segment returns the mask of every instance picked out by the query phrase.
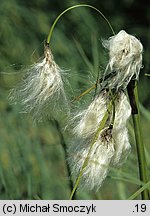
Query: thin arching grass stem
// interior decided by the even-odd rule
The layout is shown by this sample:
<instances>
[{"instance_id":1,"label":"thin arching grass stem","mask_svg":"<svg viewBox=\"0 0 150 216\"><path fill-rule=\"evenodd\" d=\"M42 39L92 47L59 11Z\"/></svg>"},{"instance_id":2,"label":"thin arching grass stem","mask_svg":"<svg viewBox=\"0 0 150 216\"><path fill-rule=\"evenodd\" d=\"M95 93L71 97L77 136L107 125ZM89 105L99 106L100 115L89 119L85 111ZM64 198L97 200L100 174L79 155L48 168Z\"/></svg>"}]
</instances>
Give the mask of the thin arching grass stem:
<instances>
[{"instance_id":1,"label":"thin arching grass stem","mask_svg":"<svg viewBox=\"0 0 150 216\"><path fill-rule=\"evenodd\" d=\"M87 7L92 9L98 12L104 19L107 23L109 27L113 34L114 36L115 34L115 33L110 23L103 13L98 9L95 7L91 5L85 4L77 4L79 5L75 5L68 8L58 15L58 16L53 23L51 29L50 27L50 31L47 38L47 44L50 44L52 35L53 33L53 31L59 19L67 12L73 9L80 7Z\"/></svg>"}]
</instances>

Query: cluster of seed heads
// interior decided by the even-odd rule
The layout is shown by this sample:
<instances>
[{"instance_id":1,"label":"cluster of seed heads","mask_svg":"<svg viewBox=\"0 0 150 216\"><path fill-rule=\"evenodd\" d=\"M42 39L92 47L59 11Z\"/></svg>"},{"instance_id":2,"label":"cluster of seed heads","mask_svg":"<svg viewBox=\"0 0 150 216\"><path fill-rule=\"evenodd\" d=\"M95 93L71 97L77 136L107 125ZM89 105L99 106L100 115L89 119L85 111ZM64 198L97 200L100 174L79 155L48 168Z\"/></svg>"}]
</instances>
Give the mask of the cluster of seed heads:
<instances>
[{"instance_id":1,"label":"cluster of seed heads","mask_svg":"<svg viewBox=\"0 0 150 216\"><path fill-rule=\"evenodd\" d=\"M126 124L131 114L131 108L125 93L126 88L132 78L137 79L142 65L142 55L143 49L142 45L138 39L122 30L116 35L110 38L106 41L104 41L104 45L109 51L109 60L105 70L101 85L102 87L87 109L79 112L74 116L74 120L76 120L76 124L73 131L76 139L69 148L69 153L70 155L69 162L72 168L72 173L78 176L82 169L83 173L80 185L84 188L97 190L101 186L111 167L118 167L125 161L130 151L130 146ZM108 112L109 116L104 128L99 133L97 137L94 136L97 132L100 124L106 112ZM117 96L113 102L114 110L108 111L108 105L113 98L112 94ZM87 157L87 164L84 168L84 162ZM115 109L115 114L113 113Z\"/></svg>"},{"instance_id":2,"label":"cluster of seed heads","mask_svg":"<svg viewBox=\"0 0 150 216\"><path fill-rule=\"evenodd\" d=\"M130 151L130 146L126 124L131 114L131 108L125 93L126 87L132 78L138 79L139 73L142 66L142 55L143 49L142 45L138 39L122 30L117 34L109 38L108 40L103 42L105 48L107 48L109 52L109 60L100 83L102 87L88 107L84 110L80 111L73 117L71 117L74 124L73 132L74 136L72 144L70 144L68 150L69 156L68 161L72 169L73 175L77 175L81 172L85 160L88 155L88 161L83 170L81 185L89 189L97 189L101 186L109 171L110 167L120 166L126 159ZM67 108L69 103L68 103L65 95L63 77L64 72L55 62L50 48L46 45L45 47L44 58L39 62L31 66L27 73L27 74L22 83L15 89L11 95L12 100L21 102L24 112L32 114L33 118L37 120L42 119L45 117L55 117L59 107L64 103ZM108 117L105 126L98 132L100 124L106 112L108 112ZM108 110L109 103L112 102L112 109ZM91 144L93 145L91 150Z\"/></svg>"}]
</instances>

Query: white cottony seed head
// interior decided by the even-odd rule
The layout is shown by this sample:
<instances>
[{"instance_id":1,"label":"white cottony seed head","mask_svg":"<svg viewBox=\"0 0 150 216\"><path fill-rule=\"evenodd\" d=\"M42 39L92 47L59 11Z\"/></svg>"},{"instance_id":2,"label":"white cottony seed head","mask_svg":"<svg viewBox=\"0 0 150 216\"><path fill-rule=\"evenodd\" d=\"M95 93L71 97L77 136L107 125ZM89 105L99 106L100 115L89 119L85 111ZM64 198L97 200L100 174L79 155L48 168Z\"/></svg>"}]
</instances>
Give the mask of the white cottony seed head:
<instances>
[{"instance_id":1,"label":"white cottony seed head","mask_svg":"<svg viewBox=\"0 0 150 216\"><path fill-rule=\"evenodd\" d=\"M57 102L58 102L63 99L64 104L66 101L66 97L64 91L63 83L62 78L63 72L55 62L53 58L53 56L49 48L50 47L45 47L45 55L43 60L33 65L29 70L26 77L25 77L23 81L18 88L14 89L14 91L11 97L12 101L17 100L22 104L23 108L23 112L28 113L32 113L33 118L38 121L45 116L50 116L52 111L57 110L58 106Z\"/></svg>"},{"instance_id":2,"label":"white cottony seed head","mask_svg":"<svg viewBox=\"0 0 150 216\"><path fill-rule=\"evenodd\" d=\"M109 62L107 66L105 71L104 78L105 80L106 75L110 74L110 76L108 80L107 81L107 87L119 89L120 88L125 89L127 86L133 75L135 79L138 79L139 73L142 66L142 57L143 47L140 41L135 37L127 33L123 30L122 29L119 33L114 36L110 37L106 42L105 40L103 44L109 51Z\"/></svg>"},{"instance_id":3,"label":"white cottony seed head","mask_svg":"<svg viewBox=\"0 0 150 216\"><path fill-rule=\"evenodd\" d=\"M104 90L99 96L97 96L89 106L88 109L86 109L78 113L77 114L72 120L72 121L76 123L76 126L74 128L74 134L75 134L80 137L85 138L86 138L94 134L96 131L98 127L99 123L102 119L107 109L106 105L107 101L107 94Z\"/></svg>"},{"instance_id":4,"label":"white cottony seed head","mask_svg":"<svg viewBox=\"0 0 150 216\"><path fill-rule=\"evenodd\" d=\"M114 144L115 152L115 153L112 160L113 165L118 166L122 164L126 159L128 155L130 152L131 147L129 141L128 135L128 131L126 127L127 120L128 120L131 114L131 107L128 101L127 96L123 93L125 92L119 92L116 100L115 107L115 119L112 134L113 138L115 141L115 146Z\"/></svg>"},{"instance_id":5,"label":"white cottony seed head","mask_svg":"<svg viewBox=\"0 0 150 216\"><path fill-rule=\"evenodd\" d=\"M117 166L121 165L127 157L130 151L130 145L128 136L128 132L126 127L126 123L131 113L131 108L126 96L123 91L119 92L117 97L115 101L115 117L114 121L113 128L109 128L112 118L112 114L110 111L108 120L103 130L99 134L96 140L89 155L89 150L101 122L104 116L107 111L108 102L110 98L109 92L105 91L102 91L99 96L96 97L87 109L77 115L74 119L75 120L79 118L73 132L76 138L76 142L72 143L69 149L69 164L71 165L73 174L77 175L80 171L87 156L88 156L88 162L86 166L83 171L81 185L87 189L98 189L101 185L106 177L110 167Z\"/></svg>"},{"instance_id":6,"label":"white cottony seed head","mask_svg":"<svg viewBox=\"0 0 150 216\"><path fill-rule=\"evenodd\" d=\"M88 157L88 162L85 168L84 169L81 181L81 188L86 188L87 190L91 190L93 189L98 190L101 185L106 177L110 166L111 158L113 157L114 153L114 141L112 138L111 131L107 128L105 128L99 135L99 136L92 149L89 156ZM91 143L91 139L85 139L80 142L76 143L78 145L72 145L69 150L69 156L70 154L69 163L72 168L72 173L76 175L78 175L88 154L90 147Z\"/></svg>"},{"instance_id":7,"label":"white cottony seed head","mask_svg":"<svg viewBox=\"0 0 150 216\"><path fill-rule=\"evenodd\" d=\"M123 164L127 158L130 152L131 148L131 146L129 142L128 131L126 127L119 128L117 129L114 127L112 136L115 141L114 147L115 149L115 153L112 159L112 165L115 166L119 166Z\"/></svg>"},{"instance_id":8,"label":"white cottony seed head","mask_svg":"<svg viewBox=\"0 0 150 216\"><path fill-rule=\"evenodd\" d=\"M118 93L118 97L116 98L115 105L115 116L114 127L112 128L116 129L123 128L126 126L126 123L129 118L131 114L131 107L129 102L128 101L127 97L123 91L119 92Z\"/></svg>"}]
</instances>

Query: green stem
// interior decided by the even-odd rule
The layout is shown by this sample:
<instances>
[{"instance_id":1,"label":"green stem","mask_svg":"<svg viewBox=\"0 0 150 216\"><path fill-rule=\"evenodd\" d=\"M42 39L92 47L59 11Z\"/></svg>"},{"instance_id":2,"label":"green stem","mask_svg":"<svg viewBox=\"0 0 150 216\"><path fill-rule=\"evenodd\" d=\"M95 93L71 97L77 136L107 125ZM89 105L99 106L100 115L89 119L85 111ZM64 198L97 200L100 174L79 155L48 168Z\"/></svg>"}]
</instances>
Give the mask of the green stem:
<instances>
[{"instance_id":1,"label":"green stem","mask_svg":"<svg viewBox=\"0 0 150 216\"><path fill-rule=\"evenodd\" d=\"M129 200L133 200L134 199L148 188L150 187L150 181L148 182L142 187L132 195L127 199Z\"/></svg>"},{"instance_id":2,"label":"green stem","mask_svg":"<svg viewBox=\"0 0 150 216\"><path fill-rule=\"evenodd\" d=\"M72 103L77 100L77 101L82 97L90 92L94 89L96 88L97 84L95 84L90 87L90 88L83 92L79 95L75 97L74 98L71 102Z\"/></svg>"},{"instance_id":3,"label":"green stem","mask_svg":"<svg viewBox=\"0 0 150 216\"><path fill-rule=\"evenodd\" d=\"M93 6L86 4L78 4L80 5L75 5L70 7L65 10L60 14L58 16L55 20L50 30L49 34L47 38L47 44L50 44L51 39L53 31L55 27L55 26L60 18L67 12L73 9L80 7L88 7L93 9L99 13L104 19L107 23L111 30L114 36L115 34L115 33L110 23L103 13L99 10Z\"/></svg>"},{"instance_id":4,"label":"green stem","mask_svg":"<svg viewBox=\"0 0 150 216\"><path fill-rule=\"evenodd\" d=\"M55 124L59 134L61 144L64 151L65 159L65 161L67 161L68 156L67 147L64 137L60 128L60 126L57 120L54 120ZM69 164L66 162L66 168L67 170L69 181L70 192L71 190L72 192L74 185L73 187L73 182L71 178L71 172ZM74 192L74 195L72 199L76 199L75 195L76 196Z\"/></svg>"},{"instance_id":5,"label":"green stem","mask_svg":"<svg viewBox=\"0 0 150 216\"><path fill-rule=\"evenodd\" d=\"M145 154L144 145L142 137L142 133L140 124L140 120L139 105L138 93L137 84L135 88L134 86L134 94L135 100L137 107L137 114L133 114L132 116L133 118L133 122L134 126L135 136L137 151L139 167L140 180L144 183L146 184L148 182L148 178L147 167ZM142 200L148 200L149 198L149 191L146 189L141 192Z\"/></svg>"}]
</instances>

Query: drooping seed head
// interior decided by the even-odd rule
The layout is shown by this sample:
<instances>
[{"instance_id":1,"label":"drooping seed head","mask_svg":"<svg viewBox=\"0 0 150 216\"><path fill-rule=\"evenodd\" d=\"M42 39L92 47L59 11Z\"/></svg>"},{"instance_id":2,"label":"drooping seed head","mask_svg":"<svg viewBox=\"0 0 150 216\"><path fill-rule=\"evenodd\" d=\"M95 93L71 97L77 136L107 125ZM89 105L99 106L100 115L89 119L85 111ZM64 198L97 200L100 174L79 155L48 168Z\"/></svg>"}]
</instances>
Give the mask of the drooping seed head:
<instances>
[{"instance_id":1,"label":"drooping seed head","mask_svg":"<svg viewBox=\"0 0 150 216\"><path fill-rule=\"evenodd\" d=\"M62 78L64 71L60 69L58 65L55 62L52 54L51 51L47 45L45 48L44 56L43 60L31 66L31 67L28 71L26 76L23 81L17 88L13 90L13 94L11 94L11 96L12 102L16 100L21 103L21 104L23 108L23 112L30 113L31 113L34 119L39 121L40 120L45 116L53 116L53 112L54 114L58 110L62 103L67 104L66 96L65 96Z\"/></svg>"}]
</instances>

